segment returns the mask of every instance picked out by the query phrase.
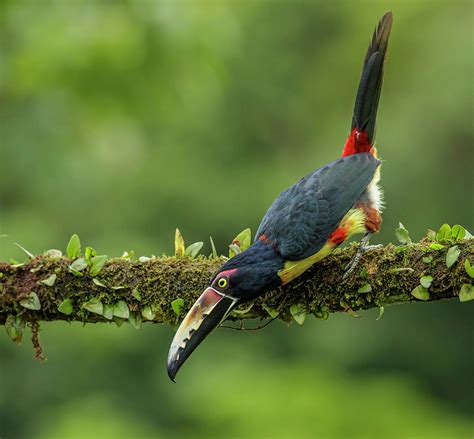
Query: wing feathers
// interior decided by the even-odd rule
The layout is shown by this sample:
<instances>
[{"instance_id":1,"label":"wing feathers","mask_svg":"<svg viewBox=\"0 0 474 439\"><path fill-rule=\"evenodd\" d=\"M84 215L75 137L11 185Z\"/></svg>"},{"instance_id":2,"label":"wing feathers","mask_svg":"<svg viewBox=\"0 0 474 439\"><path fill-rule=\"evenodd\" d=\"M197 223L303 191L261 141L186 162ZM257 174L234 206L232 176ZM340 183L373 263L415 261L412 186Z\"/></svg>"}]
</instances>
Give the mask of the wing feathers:
<instances>
[{"instance_id":1,"label":"wing feathers","mask_svg":"<svg viewBox=\"0 0 474 439\"><path fill-rule=\"evenodd\" d=\"M380 162L369 153L360 153L341 158L311 173L292 186L281 193L268 210L261 223L256 235L256 240L263 234L276 245L283 257L288 260L298 260L303 259L317 252L322 247L344 216L348 212L370 183Z\"/></svg>"}]
</instances>

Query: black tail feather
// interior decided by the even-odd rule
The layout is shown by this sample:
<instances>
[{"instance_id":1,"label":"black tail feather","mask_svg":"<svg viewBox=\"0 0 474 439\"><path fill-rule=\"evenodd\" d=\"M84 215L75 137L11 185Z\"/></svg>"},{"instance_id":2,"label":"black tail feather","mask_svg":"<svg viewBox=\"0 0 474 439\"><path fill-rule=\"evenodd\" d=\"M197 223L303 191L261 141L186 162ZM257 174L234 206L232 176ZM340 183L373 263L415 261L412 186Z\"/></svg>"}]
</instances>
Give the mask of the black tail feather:
<instances>
[{"instance_id":1,"label":"black tail feather","mask_svg":"<svg viewBox=\"0 0 474 439\"><path fill-rule=\"evenodd\" d=\"M392 13L388 11L380 20L375 30L365 58L355 103L352 124L352 129L356 128L360 132L365 132L370 143L372 145L374 136L377 111L383 80L383 70L393 18Z\"/></svg>"}]
</instances>

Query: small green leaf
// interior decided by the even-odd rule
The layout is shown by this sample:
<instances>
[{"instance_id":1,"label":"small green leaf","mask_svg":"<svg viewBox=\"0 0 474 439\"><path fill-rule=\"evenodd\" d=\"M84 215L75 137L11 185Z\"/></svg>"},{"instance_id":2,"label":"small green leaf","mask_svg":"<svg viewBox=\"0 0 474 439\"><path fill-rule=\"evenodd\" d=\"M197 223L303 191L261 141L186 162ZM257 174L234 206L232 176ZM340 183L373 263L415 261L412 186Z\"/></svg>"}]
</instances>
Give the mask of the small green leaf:
<instances>
[{"instance_id":1,"label":"small green leaf","mask_svg":"<svg viewBox=\"0 0 474 439\"><path fill-rule=\"evenodd\" d=\"M87 301L82 303L81 307L86 310L93 313L101 315L103 314L103 305L99 298L91 298L91 299Z\"/></svg>"},{"instance_id":2,"label":"small green leaf","mask_svg":"<svg viewBox=\"0 0 474 439\"><path fill-rule=\"evenodd\" d=\"M246 306L244 305L238 305L238 307L233 309L232 313L237 315L241 315L246 314L253 308L254 303L252 302Z\"/></svg>"},{"instance_id":3,"label":"small green leaf","mask_svg":"<svg viewBox=\"0 0 474 439\"><path fill-rule=\"evenodd\" d=\"M122 259L129 260L133 260L133 259L135 255L133 250L129 251L124 251L121 257Z\"/></svg>"},{"instance_id":4,"label":"small green leaf","mask_svg":"<svg viewBox=\"0 0 474 439\"><path fill-rule=\"evenodd\" d=\"M85 252L85 260L89 263L93 257L97 255L97 254L96 250L91 247L86 247Z\"/></svg>"},{"instance_id":5,"label":"small green leaf","mask_svg":"<svg viewBox=\"0 0 474 439\"><path fill-rule=\"evenodd\" d=\"M184 300L181 298L177 298L171 302L171 306L176 315L180 316L184 307Z\"/></svg>"},{"instance_id":6,"label":"small green leaf","mask_svg":"<svg viewBox=\"0 0 474 439\"><path fill-rule=\"evenodd\" d=\"M470 277L473 278L474 278L474 265L471 265L470 261L466 257L464 264L465 270Z\"/></svg>"},{"instance_id":7,"label":"small green leaf","mask_svg":"<svg viewBox=\"0 0 474 439\"><path fill-rule=\"evenodd\" d=\"M41 308L41 304L39 299L36 293L34 292L30 292L27 296L20 301L20 305L24 307L25 308L33 310L40 310Z\"/></svg>"},{"instance_id":8,"label":"small green leaf","mask_svg":"<svg viewBox=\"0 0 474 439\"><path fill-rule=\"evenodd\" d=\"M351 309L353 308L347 307L347 309L345 311L353 317L356 318L360 318L361 316L355 312L355 311Z\"/></svg>"},{"instance_id":9,"label":"small green leaf","mask_svg":"<svg viewBox=\"0 0 474 439\"><path fill-rule=\"evenodd\" d=\"M469 301L474 299L474 288L472 284L463 284L460 290L459 295L459 299L462 303L463 302Z\"/></svg>"},{"instance_id":10,"label":"small green leaf","mask_svg":"<svg viewBox=\"0 0 474 439\"><path fill-rule=\"evenodd\" d=\"M107 287L103 282L98 279L94 277L92 280L95 285L105 288L107 288Z\"/></svg>"},{"instance_id":11,"label":"small green leaf","mask_svg":"<svg viewBox=\"0 0 474 439\"><path fill-rule=\"evenodd\" d=\"M137 301L141 301L142 299L142 297L140 291L136 288L135 287L132 291L132 295Z\"/></svg>"},{"instance_id":12,"label":"small green leaf","mask_svg":"<svg viewBox=\"0 0 474 439\"><path fill-rule=\"evenodd\" d=\"M421 285L419 285L414 289L412 290L411 294L416 298L424 301L429 300L430 295L427 289Z\"/></svg>"},{"instance_id":13,"label":"small green leaf","mask_svg":"<svg viewBox=\"0 0 474 439\"><path fill-rule=\"evenodd\" d=\"M358 289L358 293L368 293L372 291L372 288L370 284L366 283Z\"/></svg>"},{"instance_id":14,"label":"small green leaf","mask_svg":"<svg viewBox=\"0 0 474 439\"><path fill-rule=\"evenodd\" d=\"M313 314L316 318L326 320L329 318L329 313L327 309L325 308L320 308L313 311Z\"/></svg>"},{"instance_id":15,"label":"small green leaf","mask_svg":"<svg viewBox=\"0 0 474 439\"><path fill-rule=\"evenodd\" d=\"M399 242L403 244L409 244L412 242L408 231L400 221L399 226L395 231L395 234Z\"/></svg>"},{"instance_id":16,"label":"small green leaf","mask_svg":"<svg viewBox=\"0 0 474 439\"><path fill-rule=\"evenodd\" d=\"M272 319L276 318L280 313L280 311L275 309L270 308L269 306L264 303L263 302L262 307L268 314Z\"/></svg>"},{"instance_id":17,"label":"small green leaf","mask_svg":"<svg viewBox=\"0 0 474 439\"><path fill-rule=\"evenodd\" d=\"M92 257L90 266L89 271L90 275L93 276L97 276L101 271L105 264L107 260L107 255L99 255L101 256L96 256Z\"/></svg>"},{"instance_id":18,"label":"small green leaf","mask_svg":"<svg viewBox=\"0 0 474 439\"><path fill-rule=\"evenodd\" d=\"M35 257L34 255L21 245L20 244L15 242L14 244L22 250L30 259L34 259Z\"/></svg>"},{"instance_id":19,"label":"small green leaf","mask_svg":"<svg viewBox=\"0 0 474 439\"><path fill-rule=\"evenodd\" d=\"M422 260L423 262L428 264L432 263L433 259L433 257L431 256L425 256L427 257L423 257Z\"/></svg>"},{"instance_id":20,"label":"small green leaf","mask_svg":"<svg viewBox=\"0 0 474 439\"><path fill-rule=\"evenodd\" d=\"M451 227L447 224L443 224L435 235L436 241L440 242L444 242L448 241L451 237L451 232L452 234Z\"/></svg>"},{"instance_id":21,"label":"small green leaf","mask_svg":"<svg viewBox=\"0 0 474 439\"><path fill-rule=\"evenodd\" d=\"M74 259L75 259L80 256L81 252L81 245L80 240L77 234L73 234L71 237L67 246L66 253L69 258Z\"/></svg>"},{"instance_id":22,"label":"small green leaf","mask_svg":"<svg viewBox=\"0 0 474 439\"><path fill-rule=\"evenodd\" d=\"M131 325L136 329L140 329L142 321L141 315L139 313L135 312L131 311L133 312L130 312L128 320Z\"/></svg>"},{"instance_id":23,"label":"small green leaf","mask_svg":"<svg viewBox=\"0 0 474 439\"><path fill-rule=\"evenodd\" d=\"M297 304L292 304L290 308L290 312L294 320L300 325L304 323L306 316L306 312L304 304L299 303Z\"/></svg>"},{"instance_id":24,"label":"small green leaf","mask_svg":"<svg viewBox=\"0 0 474 439\"><path fill-rule=\"evenodd\" d=\"M434 230L428 229L427 232L427 238L432 241L434 241L436 238L436 232Z\"/></svg>"},{"instance_id":25,"label":"small green leaf","mask_svg":"<svg viewBox=\"0 0 474 439\"><path fill-rule=\"evenodd\" d=\"M241 253L241 251L240 247L235 244L230 244L229 247L229 258L231 258L235 256L236 255Z\"/></svg>"},{"instance_id":26,"label":"small green leaf","mask_svg":"<svg viewBox=\"0 0 474 439\"><path fill-rule=\"evenodd\" d=\"M196 257L203 246L203 242L197 242L188 246L185 250L185 251L184 255L189 257L192 259L194 259Z\"/></svg>"},{"instance_id":27,"label":"small green leaf","mask_svg":"<svg viewBox=\"0 0 474 439\"><path fill-rule=\"evenodd\" d=\"M321 316L317 318L321 318L323 320L328 320L329 318L329 312L327 311L322 311L321 314Z\"/></svg>"},{"instance_id":28,"label":"small green leaf","mask_svg":"<svg viewBox=\"0 0 474 439\"><path fill-rule=\"evenodd\" d=\"M246 250L251 244L251 230L250 228L246 228L236 236L232 242L232 244L234 244L238 246L241 250L242 251Z\"/></svg>"},{"instance_id":29,"label":"small green leaf","mask_svg":"<svg viewBox=\"0 0 474 439\"><path fill-rule=\"evenodd\" d=\"M25 326L25 322L21 316L16 316L9 314L5 322L5 328L8 335L16 344L20 344L23 334Z\"/></svg>"},{"instance_id":30,"label":"small green leaf","mask_svg":"<svg viewBox=\"0 0 474 439\"><path fill-rule=\"evenodd\" d=\"M444 248L444 245L437 243L434 243L430 244L429 248L435 250L440 250Z\"/></svg>"},{"instance_id":31,"label":"small green leaf","mask_svg":"<svg viewBox=\"0 0 474 439\"><path fill-rule=\"evenodd\" d=\"M151 308L152 307L148 305L141 308L141 314L143 318L143 319L153 321L156 316L156 312Z\"/></svg>"},{"instance_id":32,"label":"small green leaf","mask_svg":"<svg viewBox=\"0 0 474 439\"><path fill-rule=\"evenodd\" d=\"M214 258L218 258L218 254L213 240L211 236L210 235L210 240L212 252L212 257Z\"/></svg>"},{"instance_id":33,"label":"small green leaf","mask_svg":"<svg viewBox=\"0 0 474 439\"><path fill-rule=\"evenodd\" d=\"M122 286L118 285L120 286L112 286L111 289L115 290L119 290L127 288L126 286Z\"/></svg>"},{"instance_id":34,"label":"small green leaf","mask_svg":"<svg viewBox=\"0 0 474 439\"><path fill-rule=\"evenodd\" d=\"M113 320L115 322L116 326L120 328L126 320L126 319L118 317L115 317L114 315Z\"/></svg>"},{"instance_id":35,"label":"small green leaf","mask_svg":"<svg viewBox=\"0 0 474 439\"><path fill-rule=\"evenodd\" d=\"M376 321L381 320L379 319L383 316L384 312L384 306L380 306L379 309L379 313L377 319L376 317Z\"/></svg>"},{"instance_id":36,"label":"small green leaf","mask_svg":"<svg viewBox=\"0 0 474 439\"><path fill-rule=\"evenodd\" d=\"M431 276L424 276L420 278L420 283L424 288L429 289L433 280L433 277Z\"/></svg>"},{"instance_id":37,"label":"small green leaf","mask_svg":"<svg viewBox=\"0 0 474 439\"><path fill-rule=\"evenodd\" d=\"M58 307L58 311L66 315L70 315L73 311L73 305L71 299L64 299Z\"/></svg>"},{"instance_id":38,"label":"small green leaf","mask_svg":"<svg viewBox=\"0 0 474 439\"><path fill-rule=\"evenodd\" d=\"M130 314L130 312L127 303L122 300L118 300L114 305L113 308L113 312L114 316L119 317L124 319L128 319Z\"/></svg>"},{"instance_id":39,"label":"small green leaf","mask_svg":"<svg viewBox=\"0 0 474 439\"><path fill-rule=\"evenodd\" d=\"M245 229L236 236L229 247L229 258L231 258L237 254L247 249L251 244L251 232L250 228ZM235 249L238 248L238 250Z\"/></svg>"},{"instance_id":40,"label":"small green leaf","mask_svg":"<svg viewBox=\"0 0 474 439\"><path fill-rule=\"evenodd\" d=\"M57 259L62 257L62 253L61 250L55 249L50 249L46 251L42 254L46 257Z\"/></svg>"},{"instance_id":41,"label":"small green leaf","mask_svg":"<svg viewBox=\"0 0 474 439\"><path fill-rule=\"evenodd\" d=\"M53 286L57 278L57 275L53 273L52 275L51 275L47 278L38 282L38 283L43 284L47 286Z\"/></svg>"},{"instance_id":42,"label":"small green leaf","mask_svg":"<svg viewBox=\"0 0 474 439\"><path fill-rule=\"evenodd\" d=\"M110 320L112 320L114 313L114 306L110 304L104 304L103 309L102 315L105 319Z\"/></svg>"},{"instance_id":43,"label":"small green leaf","mask_svg":"<svg viewBox=\"0 0 474 439\"><path fill-rule=\"evenodd\" d=\"M455 240L463 240L466 234L466 230L460 225L454 225L451 230L451 237Z\"/></svg>"},{"instance_id":44,"label":"small green leaf","mask_svg":"<svg viewBox=\"0 0 474 439\"><path fill-rule=\"evenodd\" d=\"M175 256L176 256L180 257L184 255L185 249L185 245L184 240L178 228L176 228L175 237Z\"/></svg>"},{"instance_id":45,"label":"small green leaf","mask_svg":"<svg viewBox=\"0 0 474 439\"><path fill-rule=\"evenodd\" d=\"M368 271L366 267L362 267L362 269L360 271L359 276L362 278L367 278L368 276Z\"/></svg>"},{"instance_id":46,"label":"small green leaf","mask_svg":"<svg viewBox=\"0 0 474 439\"><path fill-rule=\"evenodd\" d=\"M69 269L73 272L80 272L87 268L87 265L84 258L83 257L79 257L81 258L76 259L73 263L69 265Z\"/></svg>"},{"instance_id":47,"label":"small green leaf","mask_svg":"<svg viewBox=\"0 0 474 439\"><path fill-rule=\"evenodd\" d=\"M457 260L461 252L461 250L457 247L459 246L453 246L448 249L446 256L446 264L449 269Z\"/></svg>"}]
</instances>

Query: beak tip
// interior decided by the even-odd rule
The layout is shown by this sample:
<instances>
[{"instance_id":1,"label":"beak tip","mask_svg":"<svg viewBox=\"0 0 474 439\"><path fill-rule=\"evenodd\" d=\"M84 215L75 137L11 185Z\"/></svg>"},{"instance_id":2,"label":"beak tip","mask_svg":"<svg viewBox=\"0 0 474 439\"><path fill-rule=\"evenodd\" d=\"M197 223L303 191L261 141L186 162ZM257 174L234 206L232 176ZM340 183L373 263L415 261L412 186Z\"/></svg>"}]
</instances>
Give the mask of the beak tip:
<instances>
[{"instance_id":1,"label":"beak tip","mask_svg":"<svg viewBox=\"0 0 474 439\"><path fill-rule=\"evenodd\" d=\"M167 365L167 370L170 380L176 383L175 377L179 368L176 361L169 361Z\"/></svg>"},{"instance_id":2,"label":"beak tip","mask_svg":"<svg viewBox=\"0 0 474 439\"><path fill-rule=\"evenodd\" d=\"M201 342L226 316L235 305L237 303L237 299L225 296L215 291L215 290L209 286L196 302L183 320L174 337L168 354L167 365L167 370L169 378L174 382L177 373L186 360Z\"/></svg>"},{"instance_id":3,"label":"beak tip","mask_svg":"<svg viewBox=\"0 0 474 439\"><path fill-rule=\"evenodd\" d=\"M176 359L169 359L168 362L167 367L168 375L170 379L174 384L176 381L176 375L181 365L179 363Z\"/></svg>"}]
</instances>

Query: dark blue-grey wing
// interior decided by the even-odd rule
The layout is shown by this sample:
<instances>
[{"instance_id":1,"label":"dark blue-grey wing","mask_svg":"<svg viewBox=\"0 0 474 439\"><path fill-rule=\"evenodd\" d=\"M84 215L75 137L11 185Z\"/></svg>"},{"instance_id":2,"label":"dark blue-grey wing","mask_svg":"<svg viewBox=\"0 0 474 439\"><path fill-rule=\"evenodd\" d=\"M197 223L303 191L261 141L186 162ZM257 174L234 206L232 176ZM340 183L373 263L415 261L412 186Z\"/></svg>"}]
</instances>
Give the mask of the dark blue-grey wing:
<instances>
[{"instance_id":1,"label":"dark blue-grey wing","mask_svg":"<svg viewBox=\"0 0 474 439\"><path fill-rule=\"evenodd\" d=\"M353 206L372 180L380 161L367 152L344 157L330 163L308 175L281 193L270 207L262 220L256 235L256 240L263 234L276 245L284 258L288 260L301 260L319 251L345 215Z\"/></svg>"}]
</instances>

